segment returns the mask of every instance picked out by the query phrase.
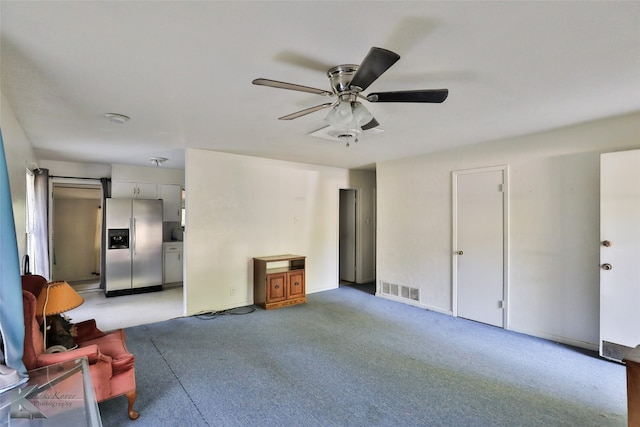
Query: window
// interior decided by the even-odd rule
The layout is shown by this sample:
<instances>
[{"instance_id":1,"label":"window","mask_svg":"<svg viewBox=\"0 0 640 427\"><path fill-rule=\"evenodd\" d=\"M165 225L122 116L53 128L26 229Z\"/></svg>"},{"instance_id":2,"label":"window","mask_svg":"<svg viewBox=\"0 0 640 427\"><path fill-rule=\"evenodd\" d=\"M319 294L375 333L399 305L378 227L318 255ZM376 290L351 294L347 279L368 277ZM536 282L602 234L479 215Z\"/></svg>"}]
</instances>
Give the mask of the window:
<instances>
[{"instance_id":1,"label":"window","mask_svg":"<svg viewBox=\"0 0 640 427\"><path fill-rule=\"evenodd\" d=\"M185 228L185 190L183 189L181 193L181 227Z\"/></svg>"}]
</instances>

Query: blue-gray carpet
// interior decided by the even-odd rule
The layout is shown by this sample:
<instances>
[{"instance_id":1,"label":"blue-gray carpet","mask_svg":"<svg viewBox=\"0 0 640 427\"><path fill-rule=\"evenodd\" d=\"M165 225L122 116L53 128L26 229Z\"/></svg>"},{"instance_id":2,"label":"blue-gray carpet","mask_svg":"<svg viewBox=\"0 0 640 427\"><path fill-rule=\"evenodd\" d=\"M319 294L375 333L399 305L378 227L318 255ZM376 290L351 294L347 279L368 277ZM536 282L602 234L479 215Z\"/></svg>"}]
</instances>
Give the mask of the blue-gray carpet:
<instances>
[{"instance_id":1,"label":"blue-gray carpet","mask_svg":"<svg viewBox=\"0 0 640 427\"><path fill-rule=\"evenodd\" d=\"M99 404L104 426L365 426L626 426L626 379L623 365L599 359L595 354L540 339L378 298L346 286L333 290L309 295L307 304L266 311L260 309L247 315L223 315L211 320L190 317L126 329L128 349L135 354L139 419L133 423L128 420L124 396Z\"/></svg>"}]
</instances>

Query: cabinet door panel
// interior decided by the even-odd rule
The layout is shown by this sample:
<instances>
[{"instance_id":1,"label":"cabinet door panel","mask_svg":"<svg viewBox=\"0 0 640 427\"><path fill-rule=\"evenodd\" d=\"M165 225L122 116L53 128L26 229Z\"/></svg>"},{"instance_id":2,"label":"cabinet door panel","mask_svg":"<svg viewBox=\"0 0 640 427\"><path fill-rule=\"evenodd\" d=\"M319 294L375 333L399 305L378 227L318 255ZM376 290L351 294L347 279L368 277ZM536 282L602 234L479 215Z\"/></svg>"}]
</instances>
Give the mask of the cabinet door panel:
<instances>
[{"instance_id":1,"label":"cabinet door panel","mask_svg":"<svg viewBox=\"0 0 640 427\"><path fill-rule=\"evenodd\" d=\"M111 187L111 198L136 198L137 187L136 183L128 182L113 181Z\"/></svg>"},{"instance_id":2,"label":"cabinet door panel","mask_svg":"<svg viewBox=\"0 0 640 427\"><path fill-rule=\"evenodd\" d=\"M138 189L136 198L141 199L157 199L157 188L156 184L152 183L138 183L137 185Z\"/></svg>"},{"instance_id":3,"label":"cabinet door panel","mask_svg":"<svg viewBox=\"0 0 640 427\"><path fill-rule=\"evenodd\" d=\"M178 222L181 220L181 200L182 188L180 185L172 184L158 184L158 198L163 200L163 221Z\"/></svg>"},{"instance_id":4,"label":"cabinet door panel","mask_svg":"<svg viewBox=\"0 0 640 427\"><path fill-rule=\"evenodd\" d=\"M183 271L181 252L164 252L164 283L175 283L183 281Z\"/></svg>"},{"instance_id":5,"label":"cabinet door panel","mask_svg":"<svg viewBox=\"0 0 640 427\"><path fill-rule=\"evenodd\" d=\"M285 291L286 289L286 281L287 277L286 273L279 273L275 274L271 274L267 275L267 303L277 302L286 300L287 296Z\"/></svg>"},{"instance_id":6,"label":"cabinet door panel","mask_svg":"<svg viewBox=\"0 0 640 427\"><path fill-rule=\"evenodd\" d=\"M289 298L294 298L301 297L305 296L305 280L304 269L299 271L293 271L289 272Z\"/></svg>"},{"instance_id":7,"label":"cabinet door panel","mask_svg":"<svg viewBox=\"0 0 640 427\"><path fill-rule=\"evenodd\" d=\"M111 188L111 198L123 198L146 199L157 199L157 185L154 183L141 183L131 182L113 181Z\"/></svg>"}]
</instances>

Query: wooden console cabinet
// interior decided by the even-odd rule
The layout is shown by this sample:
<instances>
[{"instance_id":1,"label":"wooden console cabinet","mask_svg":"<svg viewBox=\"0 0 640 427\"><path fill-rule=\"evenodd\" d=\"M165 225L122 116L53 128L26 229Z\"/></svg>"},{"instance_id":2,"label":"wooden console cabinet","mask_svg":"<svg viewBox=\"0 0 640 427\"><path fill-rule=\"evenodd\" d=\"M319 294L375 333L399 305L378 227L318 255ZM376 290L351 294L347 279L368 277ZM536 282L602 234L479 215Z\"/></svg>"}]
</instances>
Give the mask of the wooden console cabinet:
<instances>
[{"instance_id":1,"label":"wooden console cabinet","mask_svg":"<svg viewBox=\"0 0 640 427\"><path fill-rule=\"evenodd\" d=\"M287 254L285 255L279 255L253 258L254 266L254 304L267 310L306 302L305 281L305 256Z\"/></svg>"},{"instance_id":2,"label":"wooden console cabinet","mask_svg":"<svg viewBox=\"0 0 640 427\"><path fill-rule=\"evenodd\" d=\"M626 365L627 381L628 418L628 427L640 427L640 345L628 353L625 357L623 361Z\"/></svg>"}]
</instances>

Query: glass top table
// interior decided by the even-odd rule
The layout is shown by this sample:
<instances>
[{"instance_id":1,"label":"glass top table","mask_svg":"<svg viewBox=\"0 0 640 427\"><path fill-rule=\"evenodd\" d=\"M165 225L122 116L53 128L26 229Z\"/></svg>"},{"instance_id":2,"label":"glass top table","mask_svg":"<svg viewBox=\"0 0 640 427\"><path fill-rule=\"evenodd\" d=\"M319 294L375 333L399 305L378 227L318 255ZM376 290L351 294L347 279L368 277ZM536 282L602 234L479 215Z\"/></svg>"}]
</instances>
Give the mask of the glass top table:
<instances>
[{"instance_id":1,"label":"glass top table","mask_svg":"<svg viewBox=\"0 0 640 427\"><path fill-rule=\"evenodd\" d=\"M0 394L0 427L38 426L102 426L100 415L90 378L87 359L83 357L36 369L28 372L29 381L15 388Z\"/></svg>"}]
</instances>

